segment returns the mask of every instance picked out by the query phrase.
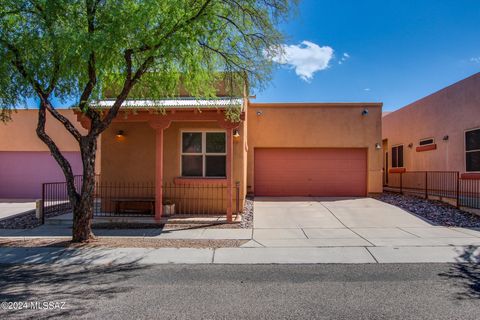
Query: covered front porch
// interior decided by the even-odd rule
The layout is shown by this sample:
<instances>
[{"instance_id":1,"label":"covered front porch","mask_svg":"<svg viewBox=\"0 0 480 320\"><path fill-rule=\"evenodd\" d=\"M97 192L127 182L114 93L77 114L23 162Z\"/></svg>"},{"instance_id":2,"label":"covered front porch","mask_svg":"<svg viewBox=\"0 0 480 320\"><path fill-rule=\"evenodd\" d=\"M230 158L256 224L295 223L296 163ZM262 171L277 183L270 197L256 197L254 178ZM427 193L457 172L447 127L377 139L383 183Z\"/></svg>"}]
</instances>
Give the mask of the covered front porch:
<instances>
[{"instance_id":1,"label":"covered front porch","mask_svg":"<svg viewBox=\"0 0 480 320\"><path fill-rule=\"evenodd\" d=\"M201 217L223 215L227 222L232 222L234 213L241 210L246 189L245 182L246 136L245 138L243 99L224 99L206 100L179 99L156 101L162 107L153 107L151 101L127 101L123 110L101 136L101 171L96 188L96 217L120 217L153 216L157 222L173 214L177 216ZM240 108L240 115L236 121L226 120L227 108Z\"/></svg>"}]
</instances>

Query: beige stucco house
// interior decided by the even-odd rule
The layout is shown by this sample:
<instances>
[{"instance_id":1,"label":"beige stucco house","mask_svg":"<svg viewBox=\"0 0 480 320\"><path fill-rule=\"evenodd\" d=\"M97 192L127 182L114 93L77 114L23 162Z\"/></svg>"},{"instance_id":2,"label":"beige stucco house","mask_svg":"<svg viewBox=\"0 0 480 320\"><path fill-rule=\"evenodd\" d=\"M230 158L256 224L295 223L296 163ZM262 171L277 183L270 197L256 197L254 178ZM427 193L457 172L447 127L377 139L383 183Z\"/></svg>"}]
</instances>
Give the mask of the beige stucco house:
<instances>
[{"instance_id":1,"label":"beige stucco house","mask_svg":"<svg viewBox=\"0 0 480 320\"><path fill-rule=\"evenodd\" d=\"M408 171L459 171L462 178L480 178L480 72L419 100L396 111L384 115L382 128L383 148L384 183L388 183L389 173Z\"/></svg>"},{"instance_id":2,"label":"beige stucco house","mask_svg":"<svg viewBox=\"0 0 480 320\"><path fill-rule=\"evenodd\" d=\"M381 103L272 103L266 104L252 103L246 98L233 100L223 99L216 100L214 106L207 100L183 99L180 106L177 100L161 102L165 109L165 114L151 113L148 101L136 101L126 105L124 111L136 107L136 112L118 116L110 127L101 137L101 176L103 181L120 181L133 185L150 183L155 186L156 216L160 217L163 211L162 204L167 200L180 207L203 211L225 211L230 221L235 203L242 207L246 194L258 196L364 196L382 191ZM235 123L225 121L225 112L233 103L242 108L241 120ZM213 185L223 185L226 189L220 192L223 202L207 201L219 196ZM233 192L236 185L238 192Z\"/></svg>"}]
</instances>

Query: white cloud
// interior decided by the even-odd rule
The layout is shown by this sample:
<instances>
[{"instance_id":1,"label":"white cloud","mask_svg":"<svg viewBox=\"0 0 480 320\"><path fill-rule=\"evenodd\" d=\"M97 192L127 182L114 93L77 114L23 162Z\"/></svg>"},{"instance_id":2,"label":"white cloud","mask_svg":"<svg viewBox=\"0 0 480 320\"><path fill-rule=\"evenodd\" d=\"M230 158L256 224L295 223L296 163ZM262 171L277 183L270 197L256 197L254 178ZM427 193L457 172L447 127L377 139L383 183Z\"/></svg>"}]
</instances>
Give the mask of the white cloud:
<instances>
[{"instance_id":1,"label":"white cloud","mask_svg":"<svg viewBox=\"0 0 480 320\"><path fill-rule=\"evenodd\" d=\"M350 55L349 54L345 52L339 60L338 63L339 64L341 65L342 64L350 58Z\"/></svg>"},{"instance_id":2,"label":"white cloud","mask_svg":"<svg viewBox=\"0 0 480 320\"><path fill-rule=\"evenodd\" d=\"M364 88L363 90L367 92L371 91L371 89L369 88Z\"/></svg>"},{"instance_id":3,"label":"white cloud","mask_svg":"<svg viewBox=\"0 0 480 320\"><path fill-rule=\"evenodd\" d=\"M328 46L321 46L309 41L303 41L298 45L283 45L279 48L273 50L270 54L272 61L281 64L290 66L294 69L296 74L302 79L308 82L313 78L315 72L327 69L331 60L333 57L334 50Z\"/></svg>"},{"instance_id":4,"label":"white cloud","mask_svg":"<svg viewBox=\"0 0 480 320\"><path fill-rule=\"evenodd\" d=\"M480 63L480 57L474 57L470 58L470 61L476 63Z\"/></svg>"}]
</instances>

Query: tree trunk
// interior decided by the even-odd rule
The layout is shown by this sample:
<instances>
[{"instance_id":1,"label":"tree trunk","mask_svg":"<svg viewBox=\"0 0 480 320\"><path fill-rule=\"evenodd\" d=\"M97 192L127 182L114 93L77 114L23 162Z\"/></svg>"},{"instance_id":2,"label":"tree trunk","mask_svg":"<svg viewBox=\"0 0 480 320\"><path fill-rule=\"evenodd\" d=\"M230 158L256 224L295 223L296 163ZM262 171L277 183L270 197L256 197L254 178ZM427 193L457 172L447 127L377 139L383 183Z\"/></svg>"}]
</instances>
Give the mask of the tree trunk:
<instances>
[{"instance_id":1,"label":"tree trunk","mask_svg":"<svg viewBox=\"0 0 480 320\"><path fill-rule=\"evenodd\" d=\"M73 221L72 238L72 242L87 242L95 237L91 229L92 224L93 214L93 195L88 195L83 192L79 201L73 207Z\"/></svg>"},{"instance_id":2,"label":"tree trunk","mask_svg":"<svg viewBox=\"0 0 480 320\"><path fill-rule=\"evenodd\" d=\"M94 238L94 235L92 231L92 224L94 208L95 175L95 163L97 142L95 137L88 137L82 137L80 145L83 167L83 179L81 188L80 192L80 196L77 201L72 201L73 214L72 242L86 242Z\"/></svg>"}]
</instances>

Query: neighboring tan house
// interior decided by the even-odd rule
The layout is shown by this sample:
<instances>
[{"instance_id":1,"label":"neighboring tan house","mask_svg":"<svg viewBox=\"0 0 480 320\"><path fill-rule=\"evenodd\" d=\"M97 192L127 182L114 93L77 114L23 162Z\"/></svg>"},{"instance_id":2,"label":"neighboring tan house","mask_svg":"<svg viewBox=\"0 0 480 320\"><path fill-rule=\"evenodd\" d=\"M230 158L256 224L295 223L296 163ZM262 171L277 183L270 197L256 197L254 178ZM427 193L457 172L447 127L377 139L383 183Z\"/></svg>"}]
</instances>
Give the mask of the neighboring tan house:
<instances>
[{"instance_id":1,"label":"neighboring tan house","mask_svg":"<svg viewBox=\"0 0 480 320\"><path fill-rule=\"evenodd\" d=\"M0 122L0 199L37 199L42 197L42 183L51 182L65 181L64 176L59 166L50 154L47 147L38 137L36 133L38 110L32 109L28 110L20 110L12 113L12 120L4 124ZM70 161L74 174L82 175L82 164L77 142L69 135L61 124L51 116L47 115L46 131L53 138L64 155ZM76 121L76 116L72 110L60 110L60 112L72 121ZM78 125L82 133L87 132Z\"/></svg>"},{"instance_id":2,"label":"neighboring tan house","mask_svg":"<svg viewBox=\"0 0 480 320\"><path fill-rule=\"evenodd\" d=\"M476 74L393 112L389 113L383 117L383 127L382 131L383 145L384 184L388 184L389 173L396 173L406 171L459 171L462 178L480 178L480 73Z\"/></svg>"}]
</instances>

